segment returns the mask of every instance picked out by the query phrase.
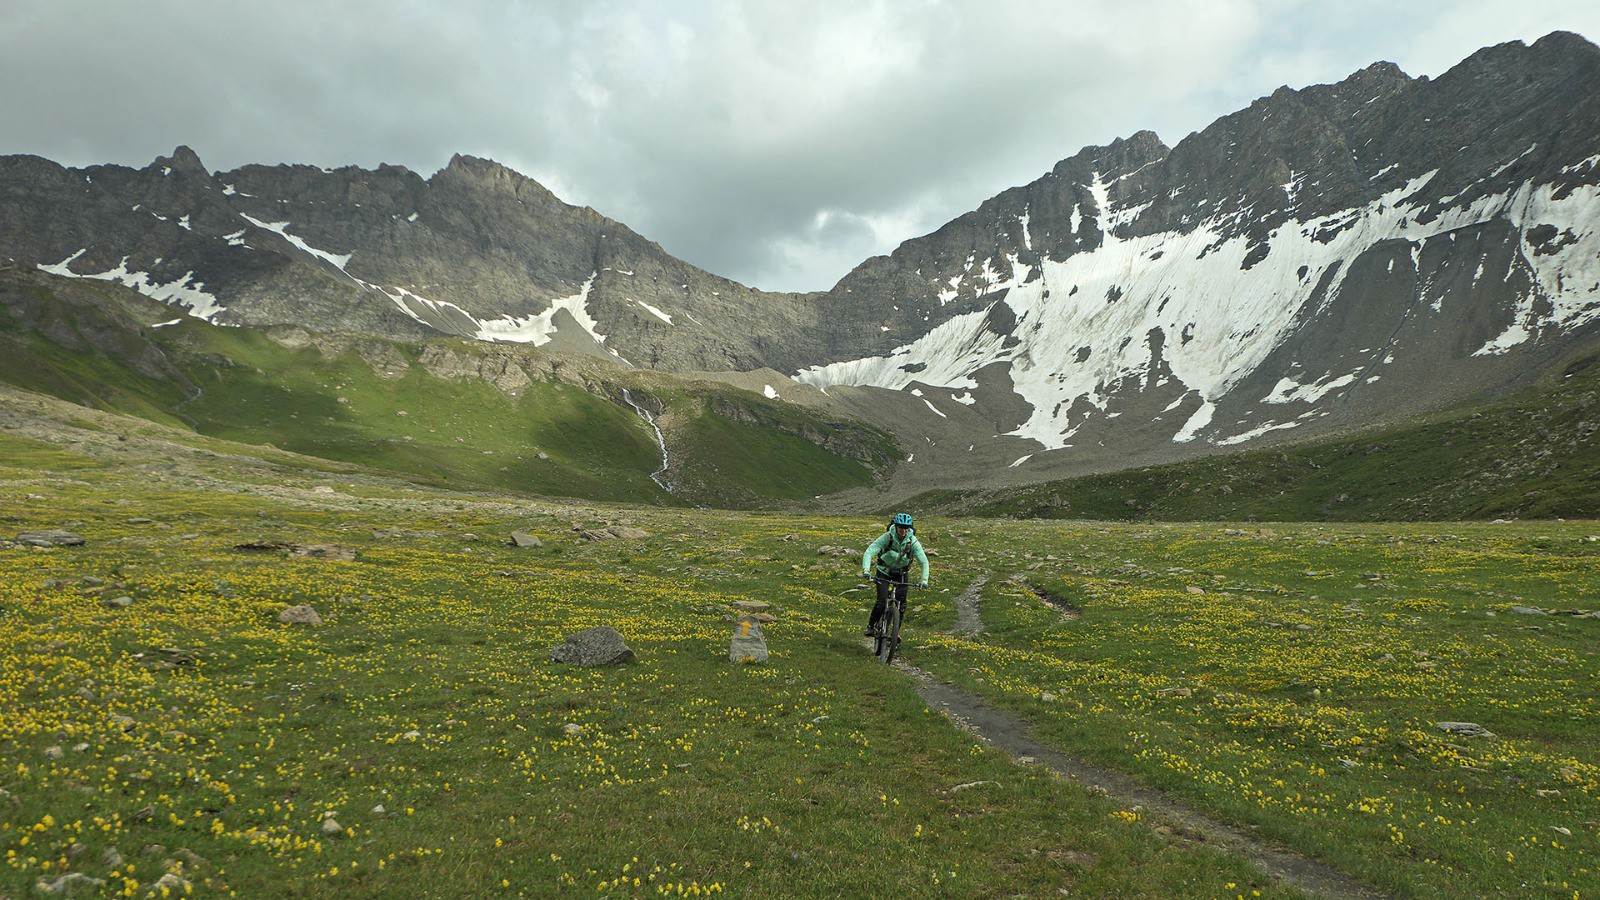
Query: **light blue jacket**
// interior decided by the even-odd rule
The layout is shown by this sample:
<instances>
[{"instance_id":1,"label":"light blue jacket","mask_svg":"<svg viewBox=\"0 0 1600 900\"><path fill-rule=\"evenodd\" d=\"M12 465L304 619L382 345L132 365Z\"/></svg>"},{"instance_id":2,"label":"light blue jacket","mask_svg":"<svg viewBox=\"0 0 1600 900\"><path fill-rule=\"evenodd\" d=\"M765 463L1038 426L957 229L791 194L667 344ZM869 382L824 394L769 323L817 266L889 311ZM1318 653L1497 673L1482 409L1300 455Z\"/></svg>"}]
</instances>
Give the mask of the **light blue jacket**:
<instances>
[{"instance_id":1,"label":"light blue jacket","mask_svg":"<svg viewBox=\"0 0 1600 900\"><path fill-rule=\"evenodd\" d=\"M892 526L870 544L863 553L862 568L864 573L872 572L875 557L878 571L885 572L908 568L912 559L921 564L921 584L927 584L929 577L929 564L924 550L913 530L908 532L906 540L902 543L895 540L894 530Z\"/></svg>"}]
</instances>

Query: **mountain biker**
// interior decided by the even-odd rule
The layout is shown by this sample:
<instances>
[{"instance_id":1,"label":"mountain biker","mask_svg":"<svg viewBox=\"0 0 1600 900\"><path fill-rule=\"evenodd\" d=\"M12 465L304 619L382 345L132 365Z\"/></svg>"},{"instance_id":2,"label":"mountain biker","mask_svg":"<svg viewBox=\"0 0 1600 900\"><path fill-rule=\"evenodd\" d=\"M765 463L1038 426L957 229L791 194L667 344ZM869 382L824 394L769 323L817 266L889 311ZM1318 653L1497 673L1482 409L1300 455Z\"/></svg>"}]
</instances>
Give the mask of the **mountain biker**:
<instances>
[{"instance_id":1,"label":"mountain biker","mask_svg":"<svg viewBox=\"0 0 1600 900\"><path fill-rule=\"evenodd\" d=\"M927 588L929 576L929 564L924 550L914 532L912 515L903 512L895 515L887 529L866 548L862 559L863 577L875 578L877 596L864 635L873 636L887 604L888 593L892 583L897 601L904 605L908 584L907 575L913 559L921 565L920 587Z\"/></svg>"}]
</instances>

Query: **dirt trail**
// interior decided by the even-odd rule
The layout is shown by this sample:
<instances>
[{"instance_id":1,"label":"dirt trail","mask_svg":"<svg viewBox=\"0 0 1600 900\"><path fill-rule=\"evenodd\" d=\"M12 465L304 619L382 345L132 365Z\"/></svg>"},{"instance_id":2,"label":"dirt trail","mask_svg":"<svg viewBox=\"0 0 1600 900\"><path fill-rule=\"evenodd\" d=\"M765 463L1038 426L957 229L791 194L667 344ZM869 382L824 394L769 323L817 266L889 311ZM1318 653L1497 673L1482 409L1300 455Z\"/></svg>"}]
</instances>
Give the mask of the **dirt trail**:
<instances>
[{"instance_id":1,"label":"dirt trail","mask_svg":"<svg viewBox=\"0 0 1600 900\"><path fill-rule=\"evenodd\" d=\"M1297 889L1312 897L1369 900L1378 900L1389 896L1326 864L1265 843L1242 830L1190 809L1118 772L1097 768L1034 739L1030 724L1012 714L993 707L977 695L939 680L901 659L893 665L917 679L917 690L931 709L943 713L962 728L1014 757L1018 762L1043 765L1130 806L1140 806L1145 817L1166 825L1183 838L1207 844L1251 861L1269 875L1275 883Z\"/></svg>"},{"instance_id":2,"label":"dirt trail","mask_svg":"<svg viewBox=\"0 0 1600 900\"><path fill-rule=\"evenodd\" d=\"M985 573L972 582L955 600L958 617L957 624L950 634L959 635L975 635L983 630L978 608L978 598L989 577Z\"/></svg>"},{"instance_id":3,"label":"dirt trail","mask_svg":"<svg viewBox=\"0 0 1600 900\"><path fill-rule=\"evenodd\" d=\"M1018 762L1042 765L1128 805L1141 807L1147 817L1167 826L1186 839L1208 844L1254 863L1279 884L1297 889L1313 897L1370 900L1388 896L1325 864L1264 843L1244 831L1182 805L1123 774L1092 766L1034 739L1032 725L1012 714L995 708L977 695L937 679L900 658L893 665L916 678L918 692L931 709L943 713L960 727L1016 758ZM950 634L972 636L983 631L977 600L989 576L981 575L955 601L959 621Z\"/></svg>"}]
</instances>

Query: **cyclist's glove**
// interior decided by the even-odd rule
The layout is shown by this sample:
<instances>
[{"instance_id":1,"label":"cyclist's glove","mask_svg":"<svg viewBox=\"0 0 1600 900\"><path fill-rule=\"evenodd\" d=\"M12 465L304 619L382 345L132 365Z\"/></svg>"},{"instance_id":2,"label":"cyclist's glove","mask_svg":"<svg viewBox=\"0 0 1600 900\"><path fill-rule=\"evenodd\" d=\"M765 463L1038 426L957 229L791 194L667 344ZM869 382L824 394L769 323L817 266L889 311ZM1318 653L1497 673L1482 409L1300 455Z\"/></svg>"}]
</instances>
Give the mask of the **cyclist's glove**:
<instances>
[{"instance_id":1,"label":"cyclist's glove","mask_svg":"<svg viewBox=\"0 0 1600 900\"><path fill-rule=\"evenodd\" d=\"M862 576L864 578L871 578L871 573L867 571L863 571Z\"/></svg>"},{"instance_id":2,"label":"cyclist's glove","mask_svg":"<svg viewBox=\"0 0 1600 900\"><path fill-rule=\"evenodd\" d=\"M928 587L928 580L922 580L919 585L919 587L924 589Z\"/></svg>"}]
</instances>

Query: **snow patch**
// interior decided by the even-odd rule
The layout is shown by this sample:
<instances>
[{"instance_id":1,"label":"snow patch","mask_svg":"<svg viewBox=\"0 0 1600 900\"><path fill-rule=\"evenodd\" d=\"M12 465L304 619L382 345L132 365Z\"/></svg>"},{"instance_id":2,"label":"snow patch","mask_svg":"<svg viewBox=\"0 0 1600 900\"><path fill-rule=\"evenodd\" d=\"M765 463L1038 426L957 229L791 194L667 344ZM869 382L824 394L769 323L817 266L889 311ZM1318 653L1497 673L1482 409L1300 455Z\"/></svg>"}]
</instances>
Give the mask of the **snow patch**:
<instances>
[{"instance_id":1,"label":"snow patch","mask_svg":"<svg viewBox=\"0 0 1600 900\"><path fill-rule=\"evenodd\" d=\"M302 251L331 264L343 272L353 254L335 254L312 247L302 239L289 233L287 229L290 224L288 221L271 223L265 222L242 212L240 216L260 228L276 233Z\"/></svg>"},{"instance_id":2,"label":"snow patch","mask_svg":"<svg viewBox=\"0 0 1600 900\"><path fill-rule=\"evenodd\" d=\"M160 302L185 308L189 315L209 321L226 309L218 298L204 290L204 282L192 282L194 273L190 270L176 280L164 283L153 281L148 273L127 270L127 257L123 257L116 268L98 274L82 274L73 272L69 266L88 249L83 248L55 265L37 264L38 269L58 276L118 282Z\"/></svg>"},{"instance_id":3,"label":"snow patch","mask_svg":"<svg viewBox=\"0 0 1600 900\"><path fill-rule=\"evenodd\" d=\"M642 307L667 324L672 325L673 323L671 315L656 307L643 301L633 300L633 302Z\"/></svg>"}]
</instances>

